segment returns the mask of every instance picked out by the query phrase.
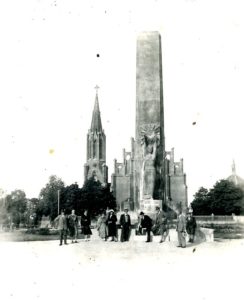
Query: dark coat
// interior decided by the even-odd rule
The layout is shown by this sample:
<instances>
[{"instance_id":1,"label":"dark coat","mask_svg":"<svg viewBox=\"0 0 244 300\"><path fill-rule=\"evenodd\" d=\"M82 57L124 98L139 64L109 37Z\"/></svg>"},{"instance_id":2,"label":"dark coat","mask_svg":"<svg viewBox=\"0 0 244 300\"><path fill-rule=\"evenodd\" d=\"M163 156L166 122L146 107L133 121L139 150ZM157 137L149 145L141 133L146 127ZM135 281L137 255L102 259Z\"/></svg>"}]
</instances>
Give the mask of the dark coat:
<instances>
[{"instance_id":1,"label":"dark coat","mask_svg":"<svg viewBox=\"0 0 244 300\"><path fill-rule=\"evenodd\" d=\"M128 219L127 223L126 221L125 214L122 214L120 218L120 225L123 227L130 227L131 225L131 220L130 215L127 215Z\"/></svg>"},{"instance_id":2,"label":"dark coat","mask_svg":"<svg viewBox=\"0 0 244 300\"><path fill-rule=\"evenodd\" d=\"M91 221L89 216L87 214L87 217L84 213L81 217L81 229L83 234L86 235L91 235L92 233L90 227Z\"/></svg>"},{"instance_id":3,"label":"dark coat","mask_svg":"<svg viewBox=\"0 0 244 300\"><path fill-rule=\"evenodd\" d=\"M145 214L143 219L141 219L141 223L140 224L142 228L146 228L147 230L151 230L152 226L152 219L148 216L146 215Z\"/></svg>"},{"instance_id":4,"label":"dark coat","mask_svg":"<svg viewBox=\"0 0 244 300\"><path fill-rule=\"evenodd\" d=\"M116 227L117 218L115 214L109 214L107 219L106 223L108 227L108 236L117 236L117 225Z\"/></svg>"},{"instance_id":5,"label":"dark coat","mask_svg":"<svg viewBox=\"0 0 244 300\"><path fill-rule=\"evenodd\" d=\"M120 218L121 232L121 242L128 241L129 241L130 234L131 220L129 215L127 215L127 218L125 214L122 214Z\"/></svg>"},{"instance_id":6,"label":"dark coat","mask_svg":"<svg viewBox=\"0 0 244 300\"><path fill-rule=\"evenodd\" d=\"M193 217L187 217L186 222L186 230L188 234L192 234L193 235L195 234L196 226L197 226L195 217L191 216Z\"/></svg>"}]
</instances>

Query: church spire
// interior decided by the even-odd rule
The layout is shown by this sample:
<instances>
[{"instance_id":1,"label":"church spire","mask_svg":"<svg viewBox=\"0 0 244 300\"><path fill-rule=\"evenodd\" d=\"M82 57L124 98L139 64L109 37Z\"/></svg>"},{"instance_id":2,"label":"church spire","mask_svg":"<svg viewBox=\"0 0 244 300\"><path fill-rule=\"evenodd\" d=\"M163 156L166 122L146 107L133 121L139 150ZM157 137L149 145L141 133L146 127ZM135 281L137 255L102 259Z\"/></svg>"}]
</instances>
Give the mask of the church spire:
<instances>
[{"instance_id":1,"label":"church spire","mask_svg":"<svg viewBox=\"0 0 244 300\"><path fill-rule=\"evenodd\" d=\"M98 91L99 87L97 85L95 88L96 90L96 94L94 107L93 112L91 126L91 132L102 132L102 125L100 113L98 97Z\"/></svg>"},{"instance_id":2,"label":"church spire","mask_svg":"<svg viewBox=\"0 0 244 300\"><path fill-rule=\"evenodd\" d=\"M92 120L90 129L88 130L87 139L87 161L84 167L84 179L87 180L93 177L94 178L96 177L101 183L106 185L108 181L108 168L106 165L106 137L102 127L98 98L98 86L95 86L96 92L95 103L92 116Z\"/></svg>"},{"instance_id":3,"label":"church spire","mask_svg":"<svg viewBox=\"0 0 244 300\"><path fill-rule=\"evenodd\" d=\"M232 167L232 176L234 184L237 185L238 183L238 179L236 173L236 168L234 159L233 158Z\"/></svg>"},{"instance_id":4,"label":"church spire","mask_svg":"<svg viewBox=\"0 0 244 300\"><path fill-rule=\"evenodd\" d=\"M232 175L236 175L236 169L235 162L233 159L232 166Z\"/></svg>"}]
</instances>

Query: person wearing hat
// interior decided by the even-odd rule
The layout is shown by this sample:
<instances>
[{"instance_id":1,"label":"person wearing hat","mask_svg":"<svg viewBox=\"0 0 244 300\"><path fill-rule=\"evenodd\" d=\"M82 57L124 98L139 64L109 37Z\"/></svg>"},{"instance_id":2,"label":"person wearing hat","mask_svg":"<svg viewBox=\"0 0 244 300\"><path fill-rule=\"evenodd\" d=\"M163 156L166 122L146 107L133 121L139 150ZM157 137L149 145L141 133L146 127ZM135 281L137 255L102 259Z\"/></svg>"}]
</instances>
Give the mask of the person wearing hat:
<instances>
[{"instance_id":1,"label":"person wearing hat","mask_svg":"<svg viewBox=\"0 0 244 300\"><path fill-rule=\"evenodd\" d=\"M195 217L193 216L192 212L190 212L187 214L186 223L186 230L189 236L189 242L192 243L194 242L195 233L196 229L197 226Z\"/></svg>"},{"instance_id":2,"label":"person wearing hat","mask_svg":"<svg viewBox=\"0 0 244 300\"><path fill-rule=\"evenodd\" d=\"M105 241L107 240L107 237L108 233L106 221L107 219L106 213L107 212L103 211L98 219L97 224L97 229L99 237Z\"/></svg>"},{"instance_id":3,"label":"person wearing hat","mask_svg":"<svg viewBox=\"0 0 244 300\"><path fill-rule=\"evenodd\" d=\"M73 242L77 243L78 229L78 218L76 214L75 215L75 211L76 210L72 209L71 213L68 218L68 224L70 235L72 242L73 244Z\"/></svg>"},{"instance_id":4,"label":"person wearing hat","mask_svg":"<svg viewBox=\"0 0 244 300\"><path fill-rule=\"evenodd\" d=\"M60 239L60 247L62 244L64 239L64 244L67 245L67 228L68 230L67 221L67 217L64 210L62 210L60 215L56 217L54 221L54 222L59 225L57 226L59 231Z\"/></svg>"},{"instance_id":5,"label":"person wearing hat","mask_svg":"<svg viewBox=\"0 0 244 300\"><path fill-rule=\"evenodd\" d=\"M81 216L81 226L82 234L84 234L84 241L90 241L90 237L92 234L92 232L90 228L91 222L90 215L89 217L88 210L84 210L84 211Z\"/></svg>"},{"instance_id":6,"label":"person wearing hat","mask_svg":"<svg viewBox=\"0 0 244 300\"><path fill-rule=\"evenodd\" d=\"M129 241L130 230L131 224L131 219L129 214L128 213L128 209L124 209L124 213L120 216L121 235L121 242L124 242Z\"/></svg>"},{"instance_id":7,"label":"person wearing hat","mask_svg":"<svg viewBox=\"0 0 244 300\"><path fill-rule=\"evenodd\" d=\"M117 228L116 221L117 223L117 218L113 209L109 210L107 219L106 223L108 227L108 237L111 237L111 240L109 241L116 241L117 243Z\"/></svg>"},{"instance_id":8,"label":"person wearing hat","mask_svg":"<svg viewBox=\"0 0 244 300\"><path fill-rule=\"evenodd\" d=\"M182 210L180 208L177 221L177 225L176 230L178 234L178 241L179 245L177 247L187 248L186 247L186 219L184 214Z\"/></svg>"},{"instance_id":9,"label":"person wearing hat","mask_svg":"<svg viewBox=\"0 0 244 300\"><path fill-rule=\"evenodd\" d=\"M159 233L161 237L160 242L161 243L163 243L164 242L166 237L168 233L168 219L166 213L159 208L161 207L156 207L156 214L155 223L153 227L153 232L158 233Z\"/></svg>"},{"instance_id":10,"label":"person wearing hat","mask_svg":"<svg viewBox=\"0 0 244 300\"><path fill-rule=\"evenodd\" d=\"M152 219L148 216L143 213L144 212L140 212L139 217L140 221L139 226L139 231L140 231L144 228L146 229L147 237L146 243L147 242L151 242L151 235L152 223Z\"/></svg>"}]
</instances>

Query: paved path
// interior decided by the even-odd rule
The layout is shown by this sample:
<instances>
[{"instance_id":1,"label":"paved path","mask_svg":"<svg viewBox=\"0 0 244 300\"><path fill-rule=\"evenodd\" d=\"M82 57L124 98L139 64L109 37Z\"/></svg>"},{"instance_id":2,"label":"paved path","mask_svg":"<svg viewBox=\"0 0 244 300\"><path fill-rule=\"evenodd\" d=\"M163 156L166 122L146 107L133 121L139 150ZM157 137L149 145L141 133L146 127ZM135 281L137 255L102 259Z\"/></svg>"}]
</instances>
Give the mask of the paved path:
<instances>
[{"instance_id":1,"label":"paved path","mask_svg":"<svg viewBox=\"0 0 244 300\"><path fill-rule=\"evenodd\" d=\"M175 242L167 242L163 244L155 243L148 243L137 241L127 243L95 241L86 242L82 241L77 244L70 244L66 246L58 247L58 241L38 242L0 242L0 264L1 268L0 283L0 300L15 299L21 300L46 299L90 299L152 299L177 299L177 297L184 297L181 299L243 299L243 272L244 240L233 240L225 242L204 243L188 247L184 249L176 247Z\"/></svg>"}]
</instances>

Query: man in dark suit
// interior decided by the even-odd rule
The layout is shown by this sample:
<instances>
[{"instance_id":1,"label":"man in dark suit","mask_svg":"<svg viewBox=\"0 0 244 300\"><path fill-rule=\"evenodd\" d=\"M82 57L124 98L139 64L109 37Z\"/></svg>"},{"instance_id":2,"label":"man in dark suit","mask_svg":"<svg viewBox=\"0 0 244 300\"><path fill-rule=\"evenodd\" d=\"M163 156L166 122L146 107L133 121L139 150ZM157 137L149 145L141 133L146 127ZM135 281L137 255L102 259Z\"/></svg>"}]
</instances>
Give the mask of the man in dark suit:
<instances>
[{"instance_id":1,"label":"man in dark suit","mask_svg":"<svg viewBox=\"0 0 244 300\"><path fill-rule=\"evenodd\" d=\"M139 228L140 232L144 227L146 229L147 237L146 243L147 242L151 242L151 235L152 223L152 219L148 216L146 215L142 212L141 211L139 215L140 221Z\"/></svg>"},{"instance_id":2,"label":"man in dark suit","mask_svg":"<svg viewBox=\"0 0 244 300\"><path fill-rule=\"evenodd\" d=\"M128 213L128 209L124 209L124 214L122 214L120 218L121 232L121 242L125 242L130 240L129 239L131 223L130 215Z\"/></svg>"}]
</instances>

